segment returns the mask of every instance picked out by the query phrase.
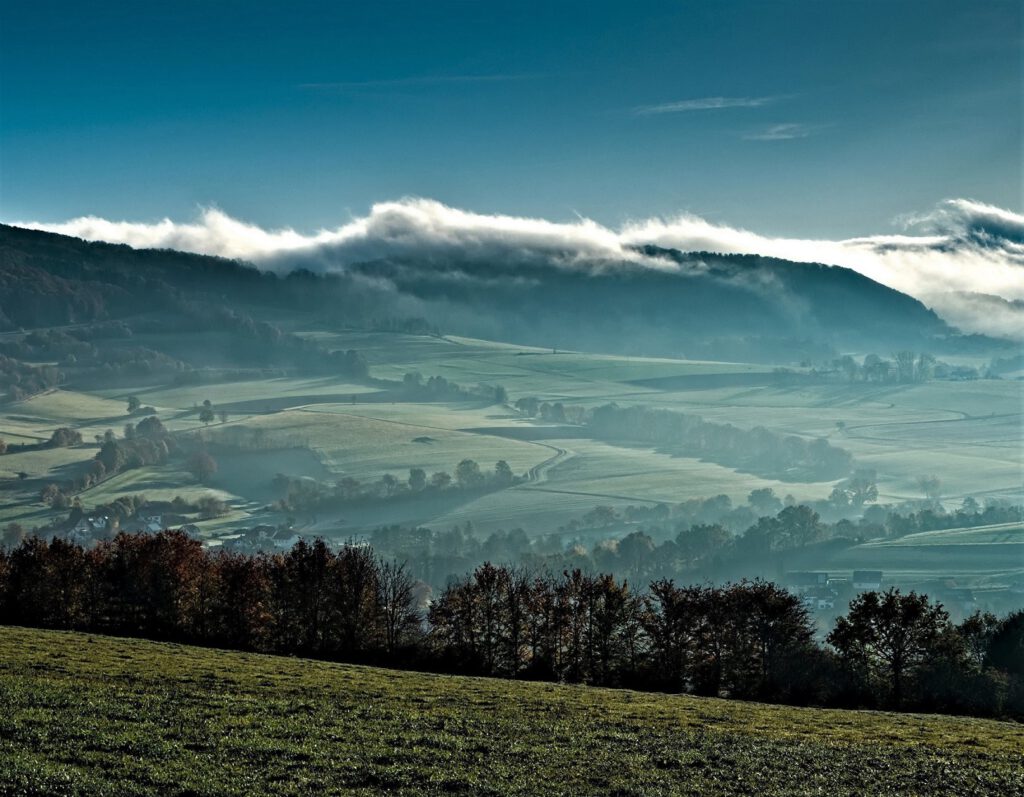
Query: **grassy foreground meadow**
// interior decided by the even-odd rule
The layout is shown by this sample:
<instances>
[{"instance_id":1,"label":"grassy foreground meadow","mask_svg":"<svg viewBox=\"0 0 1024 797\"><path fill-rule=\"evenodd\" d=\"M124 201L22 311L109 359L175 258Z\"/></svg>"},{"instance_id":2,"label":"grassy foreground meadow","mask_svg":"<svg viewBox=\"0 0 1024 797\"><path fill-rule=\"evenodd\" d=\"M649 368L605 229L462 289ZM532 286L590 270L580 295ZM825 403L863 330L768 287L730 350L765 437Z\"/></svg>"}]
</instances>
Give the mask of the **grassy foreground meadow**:
<instances>
[{"instance_id":1,"label":"grassy foreground meadow","mask_svg":"<svg viewBox=\"0 0 1024 797\"><path fill-rule=\"evenodd\" d=\"M0 794L19 794L403 794L832 795L1018 794L1024 792L1024 727L1010 723L953 717L795 708L628 691L421 674L71 633L0 627Z\"/></svg>"}]
</instances>

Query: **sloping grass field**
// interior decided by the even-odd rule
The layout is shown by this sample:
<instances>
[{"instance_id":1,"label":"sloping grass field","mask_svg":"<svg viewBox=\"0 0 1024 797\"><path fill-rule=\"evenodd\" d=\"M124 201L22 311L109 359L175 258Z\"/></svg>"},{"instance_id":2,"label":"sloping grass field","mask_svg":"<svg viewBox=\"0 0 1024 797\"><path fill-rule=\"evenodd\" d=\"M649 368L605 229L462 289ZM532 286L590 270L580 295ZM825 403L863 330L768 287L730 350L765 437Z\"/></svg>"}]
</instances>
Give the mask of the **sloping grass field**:
<instances>
[{"instance_id":1,"label":"sloping grass field","mask_svg":"<svg viewBox=\"0 0 1024 797\"><path fill-rule=\"evenodd\" d=\"M966 718L795 708L626 691L420 674L122 639L4 627L0 629L0 794L115 795L403 794L408 795L911 795L944 794L1007 795L1024 793L1024 725Z\"/></svg>"}]
</instances>

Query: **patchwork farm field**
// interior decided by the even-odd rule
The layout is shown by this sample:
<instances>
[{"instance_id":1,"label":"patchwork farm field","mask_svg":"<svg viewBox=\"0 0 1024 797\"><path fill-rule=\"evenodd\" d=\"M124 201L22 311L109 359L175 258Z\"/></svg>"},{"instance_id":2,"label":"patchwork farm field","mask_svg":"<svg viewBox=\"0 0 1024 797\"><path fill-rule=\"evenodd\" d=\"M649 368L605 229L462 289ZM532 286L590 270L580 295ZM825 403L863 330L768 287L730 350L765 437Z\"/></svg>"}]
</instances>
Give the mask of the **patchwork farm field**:
<instances>
[{"instance_id":1,"label":"patchwork farm field","mask_svg":"<svg viewBox=\"0 0 1024 797\"><path fill-rule=\"evenodd\" d=\"M532 795L537 794L712 795L1017 794L1024 790L1024 728L1018 724L958 717L794 708L662 694L412 673L79 634L2 627L0 639L0 793L49 795L280 794Z\"/></svg>"},{"instance_id":2,"label":"patchwork farm field","mask_svg":"<svg viewBox=\"0 0 1024 797\"><path fill-rule=\"evenodd\" d=\"M738 504L754 488L768 487L802 501L825 498L836 482L783 482L648 448L615 445L570 434L581 430L524 419L510 406L522 396L594 407L611 401L674 409L743 428L758 426L806 438L821 436L852 453L858 466L876 469L881 502L921 498L920 476L938 476L942 500L952 507L968 496L1024 500L1022 417L1024 386L1020 381L931 382L918 385L779 383L770 366L576 353L470 339L375 332L302 332L328 348L360 350L371 366L369 385L333 377L268 378L195 385L144 384L115 390L76 391L72 385L1 408L0 437L15 445L43 442L61 425L81 431L84 444L69 448L36 450L0 455L0 480L6 498L0 520L36 524L54 515L38 502L43 485L83 472L96 452L95 437L139 418L126 414L126 398L133 394L150 407L173 434L204 430L213 442L242 430L262 432L268 451L223 452L223 467L202 486L182 467L145 468L106 480L78 496L87 507L133 491L155 498L217 496L232 503L231 522L264 518L263 508L277 497L270 483L277 473L331 482L348 475L367 482L389 472L404 480L410 468L451 471L466 457L488 470L500 458L530 482L497 493L348 514L343 525L325 517L298 517L299 525L317 533L345 535L389 521L443 526L470 521L480 530L521 527L531 534L546 533L600 504L675 502L725 493ZM414 370L465 385L503 385L508 392L509 406L483 400L412 403L393 387L403 374ZM208 426L199 421L197 407L210 400L218 416ZM231 524L221 519L198 522L210 535L229 530Z\"/></svg>"}]
</instances>

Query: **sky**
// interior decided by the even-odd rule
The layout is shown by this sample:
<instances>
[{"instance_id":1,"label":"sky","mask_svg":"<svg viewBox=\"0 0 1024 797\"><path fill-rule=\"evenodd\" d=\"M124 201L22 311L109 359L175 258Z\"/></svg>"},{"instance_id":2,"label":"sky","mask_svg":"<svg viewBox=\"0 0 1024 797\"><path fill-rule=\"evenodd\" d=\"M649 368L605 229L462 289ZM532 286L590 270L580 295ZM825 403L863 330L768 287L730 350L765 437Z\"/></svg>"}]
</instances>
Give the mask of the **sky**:
<instances>
[{"instance_id":1,"label":"sky","mask_svg":"<svg viewBox=\"0 0 1024 797\"><path fill-rule=\"evenodd\" d=\"M244 224L311 235L373 216L375 206L416 196L471 213L574 223L582 217L611 230L686 215L776 238L836 240L901 233L914 214L934 214L947 199L965 199L1018 214L1022 211L1021 3L1017 2L880 1L562 2L232 2L123 3L5 3L0 10L0 220L54 225L81 217L150 224L201 220L211 207Z\"/></svg>"}]
</instances>

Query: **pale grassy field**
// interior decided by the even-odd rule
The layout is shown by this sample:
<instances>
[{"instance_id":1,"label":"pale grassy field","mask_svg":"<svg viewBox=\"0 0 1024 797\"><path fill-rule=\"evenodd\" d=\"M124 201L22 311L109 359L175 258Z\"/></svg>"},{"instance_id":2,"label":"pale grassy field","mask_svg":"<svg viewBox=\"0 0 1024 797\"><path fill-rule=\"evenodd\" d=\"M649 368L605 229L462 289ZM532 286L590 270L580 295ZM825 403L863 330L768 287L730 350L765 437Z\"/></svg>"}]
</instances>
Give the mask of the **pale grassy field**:
<instances>
[{"instance_id":1,"label":"pale grassy field","mask_svg":"<svg viewBox=\"0 0 1024 797\"><path fill-rule=\"evenodd\" d=\"M231 406L238 403L305 397L364 395L375 392L379 389L334 378L268 378L270 379L237 381L218 384L159 387L140 390L138 396L145 404L186 410L198 405L208 399L216 406Z\"/></svg>"},{"instance_id":2,"label":"pale grassy field","mask_svg":"<svg viewBox=\"0 0 1024 797\"><path fill-rule=\"evenodd\" d=\"M377 388L326 377L259 379L199 386L143 385L91 394L62 389L0 409L0 436L14 443L43 441L60 425L79 429L87 443L110 427L119 434L126 421L125 398L134 392L174 432L202 429L194 408L207 399L228 413L228 427L261 428L275 447L307 447L316 459L297 464L284 455L262 454L228 463L210 486L232 502L242 518L274 497L267 485L276 471L331 481L343 474L370 481L388 472L405 479L410 467L451 471L462 458L473 458L486 469L502 458L521 474L562 453L529 484L453 506L424 507L422 513L401 517L441 526L471 520L482 529L520 526L542 534L601 504L672 502L724 493L741 503L752 488L767 487L804 501L826 497L834 483L784 483L646 449L580 439L546 439L552 432L507 408L477 402L415 403L382 401ZM745 428L761 425L779 433L824 437L853 453L859 466L876 468L883 502L920 498L918 477L933 474L941 478L943 498L952 506L967 494L1024 500L1022 417L1024 383L1011 381L937 382L913 386L845 385L694 387L689 388L638 381L718 374L765 374L770 366L560 352L481 340L392 334L305 332L330 348L360 350L368 360L374 377L396 379L409 370L444 376L463 385L503 384L513 400L526 395L594 407L607 401L665 407ZM31 505L46 479L59 480L88 463L96 447L90 446L0 456L0 484L8 505L0 505L0 520L46 516L41 506ZM81 495L90 504L125 493L143 491L152 497L193 496L204 490L178 468L158 468L119 476ZM32 475L31 490L16 482L19 470ZM207 430L214 438L225 427L218 418Z\"/></svg>"},{"instance_id":3,"label":"pale grassy field","mask_svg":"<svg viewBox=\"0 0 1024 797\"><path fill-rule=\"evenodd\" d=\"M378 419L350 412L350 405L331 405L323 404L254 418L244 424L250 428L264 430L268 440L301 440L314 451L329 470L337 476L344 474L372 480L386 473L406 477L410 468L419 467L431 472L438 470L452 472L460 461L467 458L476 460L482 468L491 469L497 460L506 460L517 474L543 461L549 455L544 447L526 442L468 432L417 422L416 405L407 404L406 420L398 420L398 413L393 410L389 418Z\"/></svg>"},{"instance_id":4,"label":"pale grassy field","mask_svg":"<svg viewBox=\"0 0 1024 797\"><path fill-rule=\"evenodd\" d=\"M324 345L338 349L356 348L365 355L372 366L373 375L387 379L400 379L404 373L417 369L426 375L441 375L460 384L501 383L515 396L538 395L551 399L593 400L653 394L656 390L628 383L634 380L705 374L740 373L768 373L771 366L622 356L560 351L452 336L439 338L377 333L320 333L312 336Z\"/></svg>"}]
</instances>

